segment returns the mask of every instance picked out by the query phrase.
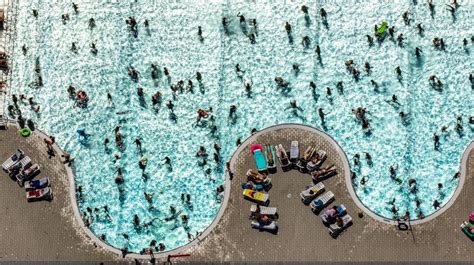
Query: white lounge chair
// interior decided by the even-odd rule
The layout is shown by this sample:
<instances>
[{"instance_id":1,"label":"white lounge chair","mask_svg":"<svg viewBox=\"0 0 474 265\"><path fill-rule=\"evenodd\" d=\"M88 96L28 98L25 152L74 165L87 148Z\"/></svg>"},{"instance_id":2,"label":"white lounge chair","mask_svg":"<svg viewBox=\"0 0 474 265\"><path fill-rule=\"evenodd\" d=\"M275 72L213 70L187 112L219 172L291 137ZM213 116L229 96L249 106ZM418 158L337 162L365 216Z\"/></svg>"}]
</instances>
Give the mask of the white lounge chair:
<instances>
[{"instance_id":1,"label":"white lounge chair","mask_svg":"<svg viewBox=\"0 0 474 265\"><path fill-rule=\"evenodd\" d=\"M24 152L20 149L17 149L15 153L8 158L2 165L2 169L6 172L8 173L8 170L21 160L24 156Z\"/></svg>"},{"instance_id":2,"label":"white lounge chair","mask_svg":"<svg viewBox=\"0 0 474 265\"><path fill-rule=\"evenodd\" d=\"M20 171L20 173L16 175L17 182L21 187L23 186L25 181L28 181L32 179L37 175L40 173L40 167L38 164L34 164L29 167Z\"/></svg>"},{"instance_id":3,"label":"white lounge chair","mask_svg":"<svg viewBox=\"0 0 474 265\"><path fill-rule=\"evenodd\" d=\"M300 195L301 198L303 203L305 204L309 204L315 197L320 195L321 194L325 191L325 187L323 183L321 182L320 182L301 192Z\"/></svg>"},{"instance_id":4,"label":"white lounge chair","mask_svg":"<svg viewBox=\"0 0 474 265\"><path fill-rule=\"evenodd\" d=\"M251 181L256 184L269 185L271 182L271 178L262 173L256 172L251 169L249 169L246 174L248 182L249 181Z\"/></svg>"},{"instance_id":5,"label":"white lounge chair","mask_svg":"<svg viewBox=\"0 0 474 265\"><path fill-rule=\"evenodd\" d=\"M290 160L294 162L298 159L299 155L299 150L298 141L293 141L291 142L290 151Z\"/></svg>"},{"instance_id":6,"label":"white lounge chair","mask_svg":"<svg viewBox=\"0 0 474 265\"><path fill-rule=\"evenodd\" d=\"M322 210L335 200L334 195L332 191L329 191L324 194L320 196L311 202L310 207L311 205L312 210L315 214L319 214L321 210Z\"/></svg>"},{"instance_id":7,"label":"white lounge chair","mask_svg":"<svg viewBox=\"0 0 474 265\"><path fill-rule=\"evenodd\" d=\"M48 187L41 189L36 189L31 191L27 191L26 193L26 197L28 202L32 202L36 201L45 200L51 201L52 199L53 198L51 189Z\"/></svg>"},{"instance_id":8,"label":"white lounge chair","mask_svg":"<svg viewBox=\"0 0 474 265\"><path fill-rule=\"evenodd\" d=\"M26 191L34 190L37 189L41 189L47 187L51 185L48 177L43 177L43 178L26 182L24 186Z\"/></svg>"},{"instance_id":9,"label":"white lounge chair","mask_svg":"<svg viewBox=\"0 0 474 265\"><path fill-rule=\"evenodd\" d=\"M275 174L277 171L277 165L276 167L277 160L276 162L277 157L276 156L274 147L270 145L266 145L268 146L265 146L265 153L267 158L268 166L268 172L272 174Z\"/></svg>"},{"instance_id":10,"label":"white lounge chair","mask_svg":"<svg viewBox=\"0 0 474 265\"><path fill-rule=\"evenodd\" d=\"M309 146L305 151L303 154L303 155L298 161L295 166L298 170L298 171L302 173L306 173L308 172L307 168L307 164L313 156L316 150L316 148L312 146Z\"/></svg>"},{"instance_id":11,"label":"white lounge chair","mask_svg":"<svg viewBox=\"0 0 474 265\"><path fill-rule=\"evenodd\" d=\"M275 146L276 152L277 150L277 155L279 159L281 167L284 172L291 170L291 167L292 165L288 157L288 155L286 152L286 151L280 143L278 146Z\"/></svg>"},{"instance_id":12,"label":"white lounge chair","mask_svg":"<svg viewBox=\"0 0 474 265\"><path fill-rule=\"evenodd\" d=\"M319 169L325 161L327 159L327 155L325 151L323 150L319 150L316 154L315 153L307 164L307 168L309 172L312 172Z\"/></svg>"},{"instance_id":13,"label":"white lounge chair","mask_svg":"<svg viewBox=\"0 0 474 265\"><path fill-rule=\"evenodd\" d=\"M341 218L343 222L342 226L340 226L336 223L330 225L329 228L329 233L333 238L337 238L339 234L352 225L352 217L349 215L347 214L342 217Z\"/></svg>"},{"instance_id":14,"label":"white lounge chair","mask_svg":"<svg viewBox=\"0 0 474 265\"><path fill-rule=\"evenodd\" d=\"M31 163L31 159L27 156L24 156L19 162L14 164L13 166L8 169L8 173L11 179L16 180L16 177L21 171L26 169L32 165Z\"/></svg>"},{"instance_id":15,"label":"white lounge chair","mask_svg":"<svg viewBox=\"0 0 474 265\"><path fill-rule=\"evenodd\" d=\"M330 218L327 213L328 210L326 210L326 212L321 213L320 216L322 221L325 226L328 226L336 221L335 218L336 217ZM341 217L346 215L347 214L346 207L342 204L337 206L336 205L335 211L336 209L336 214Z\"/></svg>"},{"instance_id":16,"label":"white lounge chair","mask_svg":"<svg viewBox=\"0 0 474 265\"><path fill-rule=\"evenodd\" d=\"M331 166L327 168L327 171L323 173L322 169L315 171L311 173L313 181L314 182L316 183L327 179L338 174L337 170L335 166L336 165L331 165Z\"/></svg>"},{"instance_id":17,"label":"white lounge chair","mask_svg":"<svg viewBox=\"0 0 474 265\"><path fill-rule=\"evenodd\" d=\"M251 227L255 229L264 230L269 231L275 233L278 231L278 227L276 222L274 221L267 225L263 225L256 221L252 221L251 223Z\"/></svg>"},{"instance_id":18,"label":"white lounge chair","mask_svg":"<svg viewBox=\"0 0 474 265\"><path fill-rule=\"evenodd\" d=\"M275 207L271 207L259 206L255 204L252 204L250 208L251 213L257 213L257 209L260 208L260 209L259 213L263 215L276 215L277 213L277 208Z\"/></svg>"}]
</instances>

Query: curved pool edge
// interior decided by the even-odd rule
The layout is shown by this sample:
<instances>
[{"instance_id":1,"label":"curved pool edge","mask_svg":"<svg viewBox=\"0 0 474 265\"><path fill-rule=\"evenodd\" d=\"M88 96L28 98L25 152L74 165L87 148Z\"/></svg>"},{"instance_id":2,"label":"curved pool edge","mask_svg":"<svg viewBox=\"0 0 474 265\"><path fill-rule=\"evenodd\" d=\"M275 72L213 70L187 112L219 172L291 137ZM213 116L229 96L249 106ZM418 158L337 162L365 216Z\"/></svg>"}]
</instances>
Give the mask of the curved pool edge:
<instances>
[{"instance_id":1,"label":"curved pool edge","mask_svg":"<svg viewBox=\"0 0 474 265\"><path fill-rule=\"evenodd\" d=\"M373 219L387 224L394 225L398 224L397 220L387 218L377 214L364 205L356 194L352 184L351 172L348 158L344 150L334 138L328 133L318 128L302 123L284 123L280 124L275 124L258 131L246 138L233 154L231 160L231 171L234 171L234 165L236 157L236 154L240 153L246 146L245 142L252 140L258 136L267 132L279 129L290 128L295 128L307 130L313 130L319 132L322 137L332 144L341 157L342 163L345 171L344 177L347 189L352 199L358 208L362 210ZM474 141L471 142L464 151L461 158L460 169L460 179L455 191L446 204L436 211L422 219L409 220L411 225L416 225L428 222L434 219L442 214L452 206L460 194L465 182L467 171L467 161L469 154L474 148Z\"/></svg>"},{"instance_id":2,"label":"curved pool edge","mask_svg":"<svg viewBox=\"0 0 474 265\"><path fill-rule=\"evenodd\" d=\"M154 252L153 254L155 258L164 258L170 255L183 254L188 249L200 242L208 235L209 235L219 222L224 213L230 197L230 186L231 184L228 172L226 170L225 175L225 180L224 199L221 204L217 213L210 225L198 236L193 240L179 247L168 251L158 252ZM122 250L114 247L101 240L87 227L85 225L79 210L76 198L75 177L72 168L64 164L64 167L67 175L69 186L69 194L75 218L81 228L89 237L95 243L99 246L107 250L120 256L122 256ZM138 259L150 259L151 255L144 255L136 253L128 253L125 258ZM49 135L38 128L31 132L37 134L44 138L49 138ZM53 146L54 151L61 155L66 153L55 143ZM17 121L8 118L7 125L11 125L19 127Z\"/></svg>"},{"instance_id":3,"label":"curved pool edge","mask_svg":"<svg viewBox=\"0 0 474 265\"><path fill-rule=\"evenodd\" d=\"M467 145L467 147L462 154L461 158L461 162L459 166L460 177L459 182L457 186L455 191L446 204L431 214L422 219L415 219L409 221L410 225L416 225L428 222L434 219L442 214L450 208L454 203L460 194L465 182L467 171L467 163L468 157L471 151L474 150L474 141L471 141L471 143ZM377 214L364 205L359 198L356 193L353 186L351 177L350 173L345 175L345 179L346 185L351 197L357 206L372 218L376 220L387 224L394 225L398 224L397 220L387 218Z\"/></svg>"}]
</instances>

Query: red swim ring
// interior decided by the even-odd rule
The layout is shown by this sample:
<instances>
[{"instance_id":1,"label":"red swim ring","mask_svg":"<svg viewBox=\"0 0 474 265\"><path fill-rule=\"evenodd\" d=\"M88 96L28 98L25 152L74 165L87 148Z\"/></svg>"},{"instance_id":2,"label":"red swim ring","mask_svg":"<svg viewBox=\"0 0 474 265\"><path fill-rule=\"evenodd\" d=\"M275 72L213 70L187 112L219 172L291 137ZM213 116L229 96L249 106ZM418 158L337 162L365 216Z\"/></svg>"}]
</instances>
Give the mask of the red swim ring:
<instances>
[{"instance_id":1,"label":"red swim ring","mask_svg":"<svg viewBox=\"0 0 474 265\"><path fill-rule=\"evenodd\" d=\"M255 150L261 150L263 153L263 147L259 144L255 144L251 146L250 150L252 154L253 154Z\"/></svg>"}]
</instances>

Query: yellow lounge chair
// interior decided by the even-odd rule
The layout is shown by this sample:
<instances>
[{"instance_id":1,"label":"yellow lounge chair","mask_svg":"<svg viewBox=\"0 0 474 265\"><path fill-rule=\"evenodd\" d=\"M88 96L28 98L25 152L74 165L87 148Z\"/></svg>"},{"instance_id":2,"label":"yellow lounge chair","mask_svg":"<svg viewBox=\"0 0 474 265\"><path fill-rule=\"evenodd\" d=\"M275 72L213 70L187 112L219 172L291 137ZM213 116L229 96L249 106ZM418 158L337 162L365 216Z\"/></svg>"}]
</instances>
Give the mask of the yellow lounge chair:
<instances>
[{"instance_id":1,"label":"yellow lounge chair","mask_svg":"<svg viewBox=\"0 0 474 265\"><path fill-rule=\"evenodd\" d=\"M249 189L244 189L243 194L245 199L246 199L265 206L269 204L268 195L267 193L260 192Z\"/></svg>"}]
</instances>

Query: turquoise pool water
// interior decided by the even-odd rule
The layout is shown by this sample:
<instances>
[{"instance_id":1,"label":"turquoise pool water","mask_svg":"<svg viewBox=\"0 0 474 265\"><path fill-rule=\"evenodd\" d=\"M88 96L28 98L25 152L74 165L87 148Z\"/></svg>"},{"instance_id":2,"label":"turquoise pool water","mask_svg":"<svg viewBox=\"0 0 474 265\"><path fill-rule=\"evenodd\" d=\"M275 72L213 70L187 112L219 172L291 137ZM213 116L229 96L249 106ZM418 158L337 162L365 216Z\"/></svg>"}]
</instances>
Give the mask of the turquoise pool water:
<instances>
[{"instance_id":1,"label":"turquoise pool water","mask_svg":"<svg viewBox=\"0 0 474 265\"><path fill-rule=\"evenodd\" d=\"M220 205L215 190L224 183L224 161L229 159L238 139L245 139L253 129L286 122L298 122L321 128L336 139L346 152L356 173L355 190L363 204L382 217L394 218L389 201L394 200L401 216L408 210L412 219L417 219L420 211L426 216L434 212L433 200L446 204L459 183L453 176L459 169L461 154L474 137L473 128L467 121L474 114L473 91L468 77L473 71L474 46L471 42L474 4L466 1L457 9L455 23L443 3L436 3L433 19L426 3L410 1L332 1L305 1L309 9L308 20L296 1L258 3L254 1L104 1L76 0L80 13L75 14L70 1L37 1L16 1L16 28L14 36L11 83L12 93L32 96L42 109L36 114L24 103L23 115L34 120L39 128L54 136L61 147L75 157L76 186L84 190L78 207L85 214L90 207L94 216L90 228L98 236L105 235L105 241L115 247L138 252L154 239L165 244L167 251L188 243L188 236L201 232L212 222ZM369 47L365 35L373 35L373 27L383 20L396 27L395 37L402 32L405 37L404 48L388 38ZM75 107L67 92L68 85L85 90L89 97L88 108ZM356 107L367 107L372 134L365 134L352 112ZM212 121L196 126L196 110L211 108L217 131L211 134ZM194 83L194 92L178 92L174 97L169 86L183 80L186 86L189 79ZM143 153L150 159L144 173L137 165L141 156L133 141L141 138ZM357 82L345 68L344 62L351 59L362 74ZM114 144L114 128L119 125L124 139L124 150L118 150ZM34 71L36 57L40 61L43 86L37 88L32 84L37 78ZM137 38L128 29L125 20L133 15L138 21ZM444 84L441 91L431 88L427 78L435 74ZM258 21L256 43L252 44L242 31L254 32L253 17ZM170 206L190 218L186 226L179 218L166 221L173 215ZM446 51L436 50L430 42L435 37L444 38ZM206 166L195 154L203 145L209 155ZM81 141L76 134L76 128L85 128L91 135L87 141ZM282 76L290 84L287 90L276 87L275 76ZM151 96L159 90L163 96L162 105L152 106ZM132 81L126 72L131 65L140 73L138 82ZM117 185L114 181L118 167L123 169L124 184ZM151 63L161 68L161 75L154 81L151 76ZM404 24L401 14L409 9L413 20L409 26ZM165 103L173 99L176 120L172 120ZM220 162L213 161L214 143L221 145ZM328 14L328 29L322 22L319 11L323 6ZM432 137L435 132L441 137L439 151L434 150ZM400 183L390 177L389 166L398 164L397 177ZM292 24L292 45L285 31L285 20ZM418 192L413 194L408 188L410 178L416 179ZM223 15L230 21L228 36L221 25ZM229 119L230 105L237 105L236 120ZM454 129L459 115L464 129L460 135ZM303 36L311 37L310 47L304 48L301 43ZM318 115L318 107L328 114L323 125ZM369 77L363 69L365 60L373 66ZM361 166L355 165L352 157L358 152L361 156ZM373 165L368 166L363 152L371 153ZM410 115L405 125L398 115L402 111ZM418 36L416 25L423 22L424 36ZM415 46L424 52L418 61L414 54ZM139 216L141 228L134 228L134 214ZM190 194L190 203L181 202L181 194ZM387 103L393 93L401 105ZM246 24L239 24L238 12L246 16ZM138 85L144 89L143 101L136 93ZM294 99L301 110L287 109ZM147 202L143 192L153 194L152 204ZM399 65L403 78L398 80L394 70ZM316 44L322 49L320 62L315 52ZM102 145L106 137L110 139L109 152ZM98 54L91 53L91 42L96 42ZM203 74L201 86L196 79L196 70ZM238 62L244 72L238 75L234 68ZM63 24L61 14L69 13L70 19ZM96 28L89 29L89 19L94 17ZM251 94L246 91L244 82L252 83ZM377 92L371 84L371 78L380 84ZM338 81L343 81L343 92L335 88ZM165 163L165 156L171 158L172 170ZM202 26L203 40L198 37L198 26ZM169 78L163 74L163 66L170 70ZM369 177L365 186L359 183L364 176ZM76 42L77 54L71 51L72 42ZM113 104L107 100L107 92L113 96ZM449 126L446 134L440 131L443 125ZM315 91L309 87L310 80L316 84ZM149 19L149 30L143 25L145 19ZM469 44L463 48L463 38L468 38ZM33 8L39 12L36 19L32 14ZM418 209L415 204L416 197L421 201ZM119 154L122 158L116 161L113 154ZM332 95L327 96L327 87L331 89ZM108 206L109 216L105 212L103 206ZM23 56L22 45L28 48ZM298 64L298 72L291 67ZM444 186L438 191L438 183Z\"/></svg>"}]
</instances>

